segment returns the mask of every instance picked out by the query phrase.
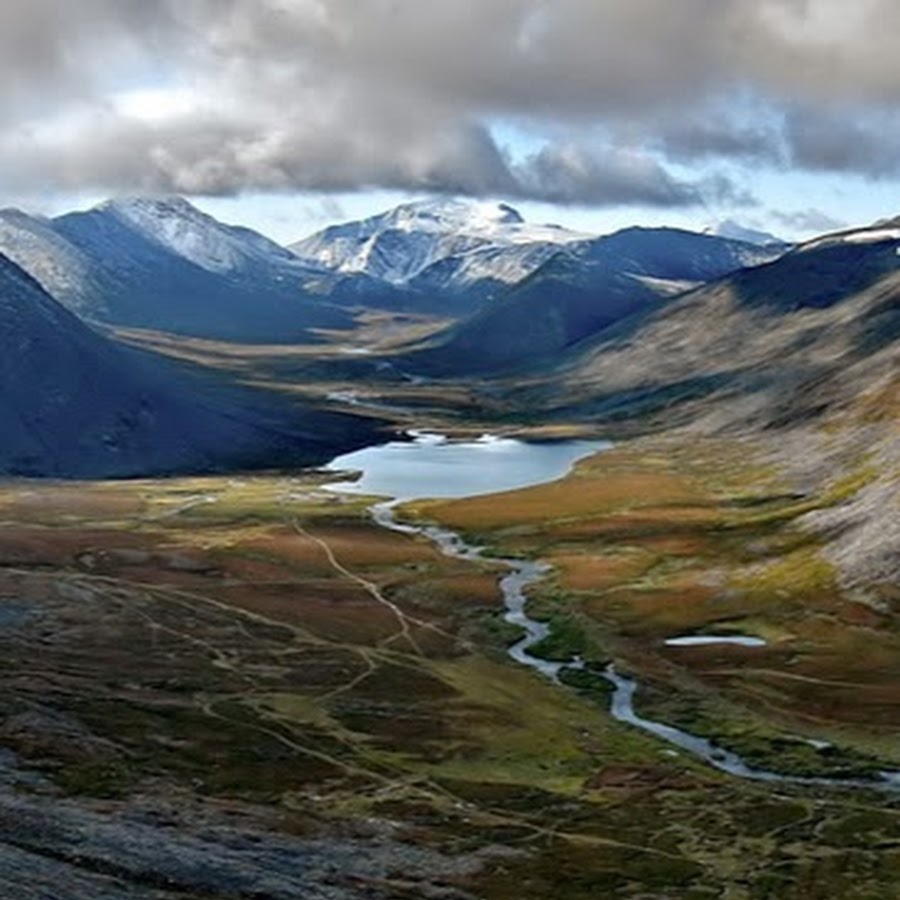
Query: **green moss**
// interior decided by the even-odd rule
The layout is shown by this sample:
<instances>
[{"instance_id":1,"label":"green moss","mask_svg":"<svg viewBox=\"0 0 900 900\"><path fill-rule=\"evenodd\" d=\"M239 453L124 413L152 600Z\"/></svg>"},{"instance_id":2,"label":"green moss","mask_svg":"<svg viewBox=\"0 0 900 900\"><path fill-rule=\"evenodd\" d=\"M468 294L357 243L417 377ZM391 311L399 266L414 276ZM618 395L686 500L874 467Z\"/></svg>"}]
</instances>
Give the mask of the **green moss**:
<instances>
[{"instance_id":1,"label":"green moss","mask_svg":"<svg viewBox=\"0 0 900 900\"><path fill-rule=\"evenodd\" d=\"M552 617L548 623L550 631L547 637L529 648L529 652L532 656L550 661L567 662L584 655L588 648L588 639L584 630L575 617L561 614Z\"/></svg>"},{"instance_id":2,"label":"green moss","mask_svg":"<svg viewBox=\"0 0 900 900\"><path fill-rule=\"evenodd\" d=\"M484 637L492 643L508 647L516 643L524 637L526 633L525 629L505 620L503 612L495 612L479 618L479 626Z\"/></svg>"},{"instance_id":3,"label":"green moss","mask_svg":"<svg viewBox=\"0 0 900 900\"><path fill-rule=\"evenodd\" d=\"M573 688L581 695L588 699L598 703L606 708L615 687L594 665L582 668L566 667L559 671L560 681L567 686Z\"/></svg>"},{"instance_id":4,"label":"green moss","mask_svg":"<svg viewBox=\"0 0 900 900\"><path fill-rule=\"evenodd\" d=\"M484 545L480 547L480 555L486 559L497 559L502 560L506 559L515 560L526 560L530 558L530 554L526 552L504 547L497 545Z\"/></svg>"},{"instance_id":5,"label":"green moss","mask_svg":"<svg viewBox=\"0 0 900 900\"><path fill-rule=\"evenodd\" d=\"M729 715L719 703L707 704L703 699L682 694L667 699L657 692L648 710L644 701L647 695L645 691L639 705L641 714L673 725L692 734L709 739L719 746L742 757L749 766L796 778L814 778L875 780L886 765L873 757L853 749L833 746L816 746L792 735L786 735L751 716Z\"/></svg>"},{"instance_id":6,"label":"green moss","mask_svg":"<svg viewBox=\"0 0 900 900\"><path fill-rule=\"evenodd\" d=\"M879 469L872 465L864 465L844 476L834 481L829 484L825 493L823 505L835 505L851 498L869 484L877 480L880 474Z\"/></svg>"},{"instance_id":7,"label":"green moss","mask_svg":"<svg viewBox=\"0 0 900 900\"><path fill-rule=\"evenodd\" d=\"M545 582L539 585L539 590L533 595L528 598L526 609L529 617L540 622L549 623L556 617L566 614L573 609L578 600L572 593L561 590Z\"/></svg>"},{"instance_id":8,"label":"green moss","mask_svg":"<svg viewBox=\"0 0 900 900\"><path fill-rule=\"evenodd\" d=\"M852 845L867 845L887 840L896 841L900 836L900 814L871 809L855 812L828 824L821 829L821 837L828 842L839 846Z\"/></svg>"},{"instance_id":9,"label":"green moss","mask_svg":"<svg viewBox=\"0 0 900 900\"><path fill-rule=\"evenodd\" d=\"M805 805L798 802L773 800L763 800L743 808L741 815L741 822L746 833L752 836L762 836L794 826L808 819L809 813Z\"/></svg>"}]
</instances>

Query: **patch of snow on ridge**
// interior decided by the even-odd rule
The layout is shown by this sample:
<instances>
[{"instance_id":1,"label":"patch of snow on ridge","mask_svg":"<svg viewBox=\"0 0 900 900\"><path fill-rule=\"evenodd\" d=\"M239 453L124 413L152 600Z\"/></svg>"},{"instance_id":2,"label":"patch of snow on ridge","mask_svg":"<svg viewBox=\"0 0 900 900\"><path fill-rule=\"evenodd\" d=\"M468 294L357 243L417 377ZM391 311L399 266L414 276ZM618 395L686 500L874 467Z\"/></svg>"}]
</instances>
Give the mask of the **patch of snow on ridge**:
<instances>
[{"instance_id":1,"label":"patch of snow on ridge","mask_svg":"<svg viewBox=\"0 0 900 900\"><path fill-rule=\"evenodd\" d=\"M894 241L900 241L900 228L894 227L890 228L874 228L834 234L818 238L802 246L800 250L805 251L843 244L861 244Z\"/></svg>"},{"instance_id":2,"label":"patch of snow on ridge","mask_svg":"<svg viewBox=\"0 0 900 900\"><path fill-rule=\"evenodd\" d=\"M142 233L206 270L218 274L226 274L236 271L252 260L272 260L283 264L296 261L282 247L251 231L224 225L180 197L162 198L136 198L111 199L98 208L112 213Z\"/></svg>"},{"instance_id":3,"label":"patch of snow on ridge","mask_svg":"<svg viewBox=\"0 0 900 900\"><path fill-rule=\"evenodd\" d=\"M545 261L557 247L587 239L591 236L553 225L534 225L527 223L513 207L503 203L450 199L411 202L367 219L333 226L290 247L305 264L324 265L348 274L364 273L396 285L408 283L439 263L450 266L454 274L437 275L438 280L449 277L458 286L489 278L509 283L520 280Z\"/></svg>"},{"instance_id":4,"label":"patch of snow on ridge","mask_svg":"<svg viewBox=\"0 0 900 900\"><path fill-rule=\"evenodd\" d=\"M847 243L858 243L873 242L891 240L900 240L900 228L891 228L889 229L877 229L853 233L844 237L843 241Z\"/></svg>"},{"instance_id":5,"label":"patch of snow on ridge","mask_svg":"<svg viewBox=\"0 0 900 900\"><path fill-rule=\"evenodd\" d=\"M449 230L460 230L469 233L491 232L508 225L524 224L524 220L517 210L505 204L480 201L442 200L438 201L419 201L400 205L391 212L373 218L398 229L409 231L434 231L443 233Z\"/></svg>"},{"instance_id":6,"label":"patch of snow on ridge","mask_svg":"<svg viewBox=\"0 0 900 900\"><path fill-rule=\"evenodd\" d=\"M499 243L508 244L544 241L563 244L593 236L567 229L557 225L528 224L517 210L508 204L483 201L443 200L439 201L419 201L402 205L390 212L364 221L381 230L386 226L409 232L415 231L442 234L453 234L485 237Z\"/></svg>"}]
</instances>

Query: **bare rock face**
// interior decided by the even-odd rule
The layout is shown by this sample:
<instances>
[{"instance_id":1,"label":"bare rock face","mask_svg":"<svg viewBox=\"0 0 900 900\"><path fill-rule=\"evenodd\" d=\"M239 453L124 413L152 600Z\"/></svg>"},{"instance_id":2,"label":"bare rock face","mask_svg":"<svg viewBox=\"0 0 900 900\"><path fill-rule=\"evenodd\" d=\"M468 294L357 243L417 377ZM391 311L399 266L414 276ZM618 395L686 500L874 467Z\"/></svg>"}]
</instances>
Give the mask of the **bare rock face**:
<instances>
[{"instance_id":1,"label":"bare rock face","mask_svg":"<svg viewBox=\"0 0 900 900\"><path fill-rule=\"evenodd\" d=\"M835 507L810 513L804 520L808 527L830 538L826 553L840 573L845 586L849 588L864 588L871 585L900 585L900 438L892 434L874 448L865 465L870 466L871 480L850 496L846 502Z\"/></svg>"},{"instance_id":2,"label":"bare rock face","mask_svg":"<svg viewBox=\"0 0 900 900\"><path fill-rule=\"evenodd\" d=\"M174 808L163 799L137 801L94 809L49 795L19 796L0 786L0 895L32 900L51 897L63 900L164 900L200 896L210 898L254 897L278 900L388 900L399 895L441 898L445 900L472 900L471 895L439 883L451 876L477 872L490 856L486 852L456 859L384 836L302 839L270 832L240 822L240 816L213 808Z\"/></svg>"}]
</instances>

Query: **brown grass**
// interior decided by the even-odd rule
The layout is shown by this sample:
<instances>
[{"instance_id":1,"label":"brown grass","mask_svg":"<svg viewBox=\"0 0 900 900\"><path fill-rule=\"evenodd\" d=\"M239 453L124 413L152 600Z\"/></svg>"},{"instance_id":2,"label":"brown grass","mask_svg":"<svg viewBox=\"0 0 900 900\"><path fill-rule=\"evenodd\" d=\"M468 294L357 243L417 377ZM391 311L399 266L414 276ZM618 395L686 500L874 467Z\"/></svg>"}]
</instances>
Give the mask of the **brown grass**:
<instances>
[{"instance_id":1,"label":"brown grass","mask_svg":"<svg viewBox=\"0 0 900 900\"><path fill-rule=\"evenodd\" d=\"M589 519L625 509L657 508L664 504L683 507L699 499L698 493L683 479L668 473L647 472L613 473L607 478L590 477L597 469L578 469L570 478L538 487L461 500L416 504L412 507L421 515L439 520L453 528L471 532L481 532L525 525L543 525L560 520Z\"/></svg>"},{"instance_id":2,"label":"brown grass","mask_svg":"<svg viewBox=\"0 0 900 900\"><path fill-rule=\"evenodd\" d=\"M606 589L641 576L652 566L654 560L652 556L640 553L608 554L586 553L558 552L549 554L546 558L558 572L560 585L565 589L576 591L596 591Z\"/></svg>"}]
</instances>

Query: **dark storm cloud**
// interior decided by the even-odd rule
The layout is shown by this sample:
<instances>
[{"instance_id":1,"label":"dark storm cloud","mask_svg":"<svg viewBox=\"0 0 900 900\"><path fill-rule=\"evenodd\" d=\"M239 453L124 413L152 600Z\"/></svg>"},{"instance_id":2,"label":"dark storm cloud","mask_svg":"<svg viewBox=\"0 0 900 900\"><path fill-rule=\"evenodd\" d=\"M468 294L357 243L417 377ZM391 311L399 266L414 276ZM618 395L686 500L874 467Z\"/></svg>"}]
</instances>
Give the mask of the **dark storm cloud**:
<instances>
[{"instance_id":1,"label":"dark storm cloud","mask_svg":"<svg viewBox=\"0 0 900 900\"><path fill-rule=\"evenodd\" d=\"M900 113L895 110L882 109L859 112L851 108L839 111L808 109L790 111L785 119L785 136L794 166L809 170L862 173L874 177L890 176L900 173Z\"/></svg>"},{"instance_id":2,"label":"dark storm cloud","mask_svg":"<svg viewBox=\"0 0 900 900\"><path fill-rule=\"evenodd\" d=\"M678 181L672 177L653 158L632 152L612 150L594 154L576 145L555 145L546 147L526 160L519 168L519 183L524 193L541 200L563 204L610 205L625 204L640 204L648 206L672 207L698 204L703 199L698 185Z\"/></svg>"},{"instance_id":3,"label":"dark storm cloud","mask_svg":"<svg viewBox=\"0 0 900 900\"><path fill-rule=\"evenodd\" d=\"M127 121L115 115L95 117L89 126L64 137L51 132L42 139L12 135L0 139L0 172L14 170L17 184L40 184L48 171L55 171L58 186L72 191L86 186L120 192L132 191L213 195L228 195L243 190L352 191L364 186L478 196L497 195L569 205L599 205L637 204L660 207L677 207L724 200L737 202L741 190L721 175L692 182L675 179L652 156L629 149L554 143L519 160L504 152L486 129L476 124L448 126L437 121L422 133L410 123L401 139L397 120L389 128L376 122L358 122L358 129L319 129L314 121L269 131L264 123L189 116L176 122L154 123Z\"/></svg>"},{"instance_id":4,"label":"dark storm cloud","mask_svg":"<svg viewBox=\"0 0 900 900\"><path fill-rule=\"evenodd\" d=\"M341 191L375 187L498 195L591 205L630 203L664 206L752 203L746 191L723 176L685 177L678 166L716 167L718 163L786 165L876 174L896 171L900 134L894 114L900 107L900 74L893 37L900 26L900 7L888 0L534 0L81 0L6 0L0 7L0 113L7 125L0 139L0 171L6 180L105 190L158 190L224 194L248 189ZM148 82L187 87L199 98L196 109L145 120L109 101L110 91ZM504 147L490 128L500 120L533 136L526 144ZM854 126L842 135L828 121L849 120Z\"/></svg>"},{"instance_id":5,"label":"dark storm cloud","mask_svg":"<svg viewBox=\"0 0 900 900\"><path fill-rule=\"evenodd\" d=\"M667 159L687 163L710 159L731 159L755 163L760 162L780 164L785 160L785 150L779 129L770 124L738 122L733 122L711 113L705 118L684 118L671 123L660 122L657 126L655 142Z\"/></svg>"}]
</instances>

